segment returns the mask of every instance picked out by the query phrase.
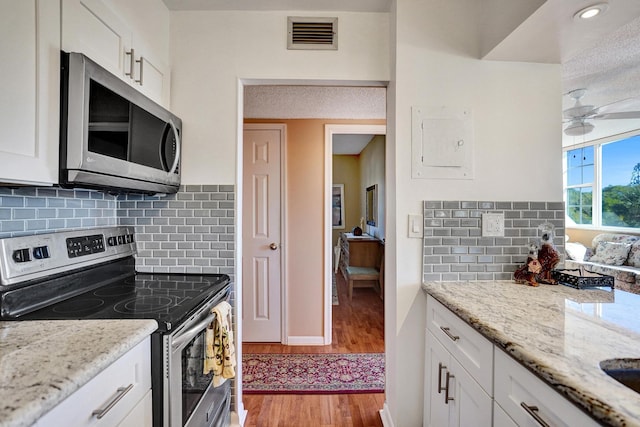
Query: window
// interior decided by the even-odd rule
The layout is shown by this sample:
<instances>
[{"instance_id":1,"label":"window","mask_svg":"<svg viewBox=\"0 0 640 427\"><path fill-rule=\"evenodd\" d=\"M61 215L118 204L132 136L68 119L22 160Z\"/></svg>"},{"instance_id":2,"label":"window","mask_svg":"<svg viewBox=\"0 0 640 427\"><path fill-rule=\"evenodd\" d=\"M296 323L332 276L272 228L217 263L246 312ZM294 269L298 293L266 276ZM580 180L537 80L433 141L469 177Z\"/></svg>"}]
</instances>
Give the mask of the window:
<instances>
[{"instance_id":1,"label":"window","mask_svg":"<svg viewBox=\"0 0 640 427\"><path fill-rule=\"evenodd\" d=\"M593 227L640 228L640 134L623 139L603 142L596 142L573 149L569 148L565 150L565 193L567 223Z\"/></svg>"}]
</instances>

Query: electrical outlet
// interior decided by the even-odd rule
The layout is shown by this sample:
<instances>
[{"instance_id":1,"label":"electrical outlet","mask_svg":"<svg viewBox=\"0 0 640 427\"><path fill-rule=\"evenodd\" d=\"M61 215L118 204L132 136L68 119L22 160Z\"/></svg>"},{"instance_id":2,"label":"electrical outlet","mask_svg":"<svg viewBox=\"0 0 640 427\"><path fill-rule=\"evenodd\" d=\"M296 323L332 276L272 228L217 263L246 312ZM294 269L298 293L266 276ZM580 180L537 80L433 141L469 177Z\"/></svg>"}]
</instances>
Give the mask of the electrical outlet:
<instances>
[{"instance_id":1,"label":"electrical outlet","mask_svg":"<svg viewBox=\"0 0 640 427\"><path fill-rule=\"evenodd\" d=\"M482 216L482 237L500 237L504 236L504 213L483 213Z\"/></svg>"}]
</instances>

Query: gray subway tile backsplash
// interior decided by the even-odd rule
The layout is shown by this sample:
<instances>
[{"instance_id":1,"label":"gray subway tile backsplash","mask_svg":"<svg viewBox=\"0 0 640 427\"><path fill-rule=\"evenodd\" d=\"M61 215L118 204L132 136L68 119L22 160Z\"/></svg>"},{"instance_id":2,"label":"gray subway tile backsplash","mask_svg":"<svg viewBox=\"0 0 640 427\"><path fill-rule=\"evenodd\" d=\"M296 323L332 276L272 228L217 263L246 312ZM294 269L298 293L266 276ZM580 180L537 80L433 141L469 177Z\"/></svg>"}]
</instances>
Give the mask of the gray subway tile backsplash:
<instances>
[{"instance_id":1,"label":"gray subway tile backsplash","mask_svg":"<svg viewBox=\"0 0 640 427\"><path fill-rule=\"evenodd\" d=\"M235 250L235 185L189 185L180 187L179 193L169 195L153 196L134 194L115 196L96 191L76 189L20 187L16 188L0 187L0 238L64 230L121 225L135 226L138 251L136 259L136 270L143 272L208 273L228 273L233 279Z\"/></svg>"},{"instance_id":2,"label":"gray subway tile backsplash","mask_svg":"<svg viewBox=\"0 0 640 427\"><path fill-rule=\"evenodd\" d=\"M425 221L423 248L423 281L512 280L513 272L526 261L529 243L533 241L538 242L540 236L539 225L546 222L552 223L555 227L554 243L563 260L564 234L564 202L526 201L424 201L424 215ZM505 230L504 237L481 237L481 221L482 213L503 213L505 218Z\"/></svg>"}]
</instances>

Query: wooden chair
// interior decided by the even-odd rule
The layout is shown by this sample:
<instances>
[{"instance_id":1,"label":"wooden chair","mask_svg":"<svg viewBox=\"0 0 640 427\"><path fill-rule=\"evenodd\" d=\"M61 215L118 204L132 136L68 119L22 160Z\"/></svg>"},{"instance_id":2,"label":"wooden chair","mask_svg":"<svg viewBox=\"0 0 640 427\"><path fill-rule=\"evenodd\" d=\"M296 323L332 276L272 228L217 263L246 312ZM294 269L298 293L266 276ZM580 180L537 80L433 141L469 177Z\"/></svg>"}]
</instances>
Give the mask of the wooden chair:
<instances>
[{"instance_id":1,"label":"wooden chair","mask_svg":"<svg viewBox=\"0 0 640 427\"><path fill-rule=\"evenodd\" d=\"M384 251L382 246L379 252L378 268L371 267L347 266L346 268L348 287L348 296L350 300L352 300L353 288L354 286L359 287L369 287L373 285L371 283L354 285L354 282L366 281L373 282L378 282L380 289L380 295L383 299L384 285Z\"/></svg>"}]
</instances>

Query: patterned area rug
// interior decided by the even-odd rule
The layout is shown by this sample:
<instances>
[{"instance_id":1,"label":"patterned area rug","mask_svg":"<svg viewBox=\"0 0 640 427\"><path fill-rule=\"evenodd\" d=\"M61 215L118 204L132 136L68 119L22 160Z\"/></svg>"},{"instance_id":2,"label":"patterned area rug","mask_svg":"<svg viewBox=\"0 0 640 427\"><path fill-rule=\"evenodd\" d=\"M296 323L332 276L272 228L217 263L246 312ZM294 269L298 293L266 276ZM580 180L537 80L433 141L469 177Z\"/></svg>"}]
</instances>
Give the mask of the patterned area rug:
<instances>
[{"instance_id":1,"label":"patterned area rug","mask_svg":"<svg viewBox=\"0 0 640 427\"><path fill-rule=\"evenodd\" d=\"M335 272L332 276L332 305L339 305L339 302L337 290L336 277Z\"/></svg>"},{"instance_id":2,"label":"patterned area rug","mask_svg":"<svg viewBox=\"0 0 640 427\"><path fill-rule=\"evenodd\" d=\"M374 393L384 393L384 353L372 353L338 354L329 354L243 354L243 392L258 394L276 394L287 393L310 394Z\"/></svg>"}]
</instances>

